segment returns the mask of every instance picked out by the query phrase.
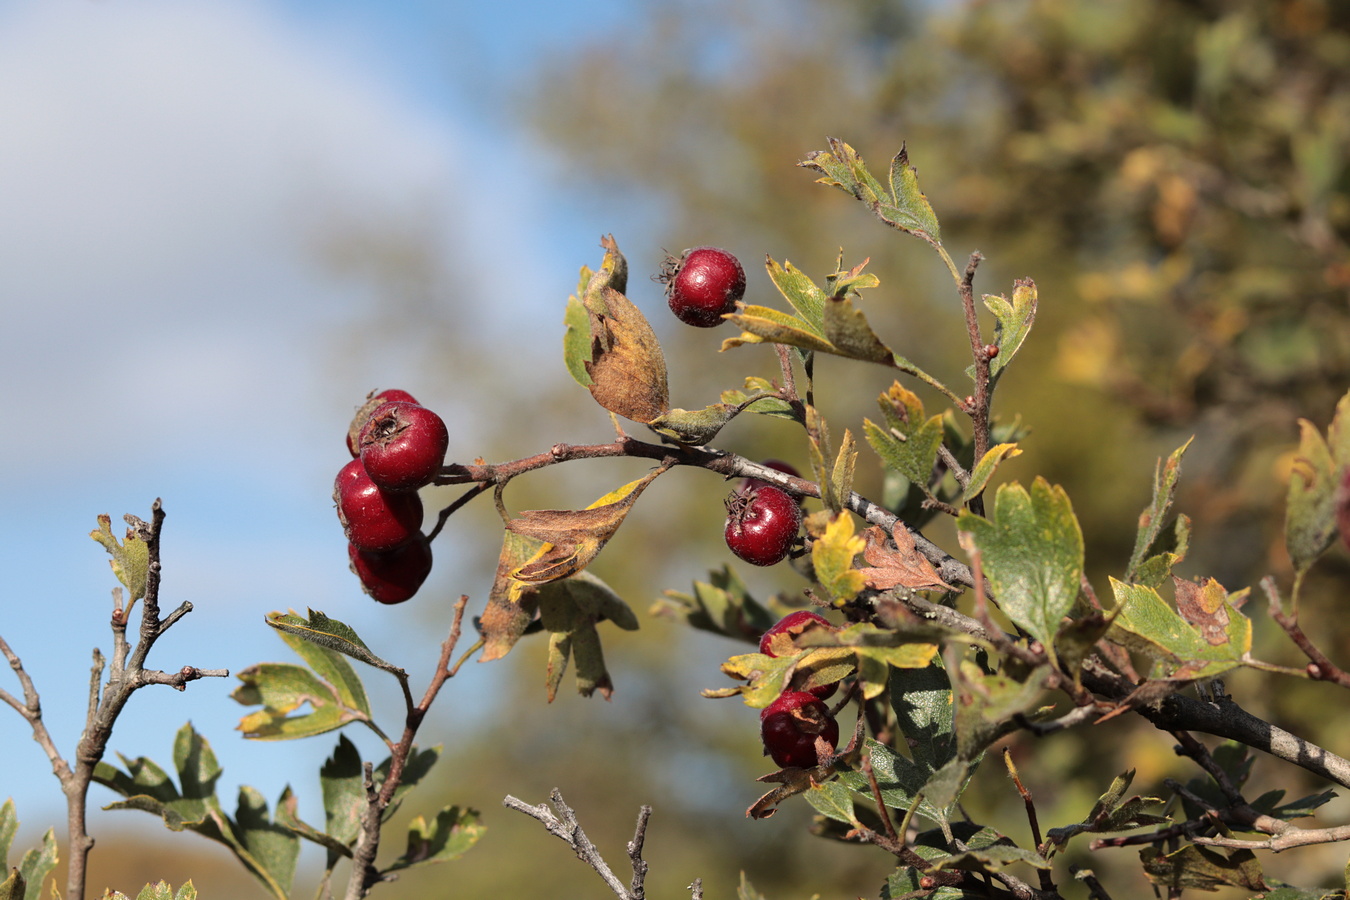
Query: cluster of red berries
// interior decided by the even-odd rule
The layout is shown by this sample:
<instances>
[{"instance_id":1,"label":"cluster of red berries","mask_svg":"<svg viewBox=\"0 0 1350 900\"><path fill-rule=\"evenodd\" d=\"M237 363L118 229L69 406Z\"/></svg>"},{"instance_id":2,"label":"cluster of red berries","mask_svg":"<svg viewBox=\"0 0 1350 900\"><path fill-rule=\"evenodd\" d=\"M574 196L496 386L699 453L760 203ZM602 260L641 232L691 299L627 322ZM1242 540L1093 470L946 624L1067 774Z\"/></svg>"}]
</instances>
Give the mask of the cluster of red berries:
<instances>
[{"instance_id":1,"label":"cluster of red berries","mask_svg":"<svg viewBox=\"0 0 1350 900\"><path fill-rule=\"evenodd\" d=\"M823 738L833 749L839 740L839 725L823 701L835 693L838 683L816 686L808 691L786 691L760 713L761 735L765 750L780 767L813 767L820 764L820 754L817 748L817 738ZM773 637L782 634L798 634L812 623L834 630L828 621L814 612L802 610L788 615L767 631L760 640L760 653L776 657L772 649Z\"/></svg>"},{"instance_id":2,"label":"cluster of red berries","mask_svg":"<svg viewBox=\"0 0 1350 900\"><path fill-rule=\"evenodd\" d=\"M333 493L338 515L349 543L350 565L368 595L380 603L393 604L412 598L433 567L430 543L422 531L423 506L417 490L431 483L441 468L448 446L448 431L443 419L402 390L388 390L371 394L357 412L347 434L347 447L354 458L338 472Z\"/></svg>"},{"instance_id":3,"label":"cluster of red berries","mask_svg":"<svg viewBox=\"0 0 1350 900\"><path fill-rule=\"evenodd\" d=\"M770 566L782 561L789 555L802 523L801 504L776 485L749 477L726 501L727 515L723 535L729 549L742 560L757 566ZM793 477L798 477L798 471L790 464L777 460L767 460L763 464Z\"/></svg>"}]
</instances>

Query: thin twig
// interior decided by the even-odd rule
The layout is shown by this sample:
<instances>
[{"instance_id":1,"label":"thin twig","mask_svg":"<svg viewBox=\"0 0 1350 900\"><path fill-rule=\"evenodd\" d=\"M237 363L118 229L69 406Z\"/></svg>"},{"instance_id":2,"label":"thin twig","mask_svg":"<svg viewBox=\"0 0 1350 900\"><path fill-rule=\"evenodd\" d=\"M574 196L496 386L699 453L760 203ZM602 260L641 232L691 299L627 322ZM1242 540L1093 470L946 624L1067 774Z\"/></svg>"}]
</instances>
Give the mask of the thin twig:
<instances>
[{"instance_id":1,"label":"thin twig","mask_svg":"<svg viewBox=\"0 0 1350 900\"><path fill-rule=\"evenodd\" d=\"M1006 767L1015 786L1023 800L1034 844L1038 853L1044 856L1046 849L1042 836L1035 807L1031 793L1022 782L1009 748L1005 746L1002 751ZM1051 892L1056 890L1050 870L1042 869L1038 871L1041 890Z\"/></svg>"},{"instance_id":2,"label":"thin twig","mask_svg":"<svg viewBox=\"0 0 1350 900\"><path fill-rule=\"evenodd\" d=\"M621 900L637 900L614 874L595 846L586 835L576 818L575 813L566 803L558 789L554 788L549 796L557 815L545 805L531 806L510 795L504 798L503 805L540 821L550 833L566 842L573 850L579 859L591 866Z\"/></svg>"},{"instance_id":3,"label":"thin twig","mask_svg":"<svg viewBox=\"0 0 1350 900\"><path fill-rule=\"evenodd\" d=\"M640 809L633 839L628 843L626 848L630 859L633 872L630 893L633 900L645 900L645 880L649 867L648 863L642 858L642 854L647 826L653 809L648 805L643 805Z\"/></svg>"}]
</instances>

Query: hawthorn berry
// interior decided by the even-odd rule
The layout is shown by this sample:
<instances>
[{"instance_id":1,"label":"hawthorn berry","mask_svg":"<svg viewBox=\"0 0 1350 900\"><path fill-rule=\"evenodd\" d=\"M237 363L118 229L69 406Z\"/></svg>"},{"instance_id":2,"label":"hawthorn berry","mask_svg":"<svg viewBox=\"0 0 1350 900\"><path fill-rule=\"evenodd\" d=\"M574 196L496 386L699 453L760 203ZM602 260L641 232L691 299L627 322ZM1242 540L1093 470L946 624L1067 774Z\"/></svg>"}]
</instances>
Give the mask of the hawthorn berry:
<instances>
[{"instance_id":1,"label":"hawthorn berry","mask_svg":"<svg viewBox=\"0 0 1350 900\"><path fill-rule=\"evenodd\" d=\"M744 295L746 284L744 269L734 255L722 249L713 247L698 247L686 251L678 258L668 256L659 277L667 286L667 299L671 310L683 323L698 327L711 327L721 324L723 314L733 312L736 304Z\"/></svg>"},{"instance_id":2,"label":"hawthorn berry","mask_svg":"<svg viewBox=\"0 0 1350 900\"><path fill-rule=\"evenodd\" d=\"M365 592L376 601L385 604L401 603L411 598L425 581L433 567L430 542L425 535L419 533L405 543L389 551L375 552L360 549L354 544L349 543L348 549L351 571L358 576Z\"/></svg>"},{"instance_id":3,"label":"hawthorn berry","mask_svg":"<svg viewBox=\"0 0 1350 900\"><path fill-rule=\"evenodd\" d=\"M383 490L396 492L413 491L430 483L441 469L448 446L448 431L444 422L434 411L414 403L394 401L382 404L371 413L359 436L360 459L371 480Z\"/></svg>"},{"instance_id":4,"label":"hawthorn berry","mask_svg":"<svg viewBox=\"0 0 1350 900\"><path fill-rule=\"evenodd\" d=\"M802 513L799 504L785 492L772 485L758 484L733 493L726 501L727 513L724 535L728 548L742 560L757 566L774 565L787 557L802 523Z\"/></svg>"},{"instance_id":5,"label":"hawthorn berry","mask_svg":"<svg viewBox=\"0 0 1350 900\"><path fill-rule=\"evenodd\" d=\"M390 551L409 541L421 530L424 508L417 492L398 493L383 491L371 480L360 460L356 459L346 464L335 479L334 497L340 522L349 541L359 549L376 552Z\"/></svg>"},{"instance_id":6,"label":"hawthorn berry","mask_svg":"<svg viewBox=\"0 0 1350 900\"><path fill-rule=\"evenodd\" d=\"M407 392L399 389L389 389L378 392L371 391L364 402L357 410L349 426L347 437L347 447L352 457L358 457L360 453L359 436L371 413L384 403L395 401L417 403L414 397Z\"/></svg>"},{"instance_id":7,"label":"hawthorn berry","mask_svg":"<svg viewBox=\"0 0 1350 900\"><path fill-rule=\"evenodd\" d=\"M816 745L816 736L823 737L832 749L837 743L839 735L838 724L822 701L809 692L790 691L782 694L761 712L761 734L766 753L781 767L812 767L819 764L819 756Z\"/></svg>"},{"instance_id":8,"label":"hawthorn berry","mask_svg":"<svg viewBox=\"0 0 1350 900\"><path fill-rule=\"evenodd\" d=\"M835 627L817 613L807 610L798 610L786 616L764 633L759 644L759 653L774 657L778 656L772 649L773 638L781 634L797 635L803 632L809 623L816 623L833 631ZM810 687L809 692L818 699L824 700L834 695L838 686L837 682Z\"/></svg>"}]
</instances>

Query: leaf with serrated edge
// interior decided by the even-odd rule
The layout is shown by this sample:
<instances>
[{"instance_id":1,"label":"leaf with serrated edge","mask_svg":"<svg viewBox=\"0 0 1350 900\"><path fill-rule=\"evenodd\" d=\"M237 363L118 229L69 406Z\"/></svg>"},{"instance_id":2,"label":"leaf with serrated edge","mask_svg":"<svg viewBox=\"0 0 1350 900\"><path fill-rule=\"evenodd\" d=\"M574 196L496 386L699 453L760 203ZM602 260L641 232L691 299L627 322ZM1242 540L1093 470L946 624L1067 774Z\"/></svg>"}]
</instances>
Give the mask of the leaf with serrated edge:
<instances>
[{"instance_id":1,"label":"leaf with serrated edge","mask_svg":"<svg viewBox=\"0 0 1350 900\"><path fill-rule=\"evenodd\" d=\"M861 310L848 297L831 297L827 302L824 314L823 331L832 348L829 352L847 358L886 365L894 365L895 355L874 332Z\"/></svg>"},{"instance_id":2,"label":"leaf with serrated edge","mask_svg":"<svg viewBox=\"0 0 1350 900\"><path fill-rule=\"evenodd\" d=\"M135 601L144 597L147 585L149 558L149 552L147 543L128 531L124 541L119 542L112 533L110 516L100 514L98 518L99 528L89 535L104 547L111 557L109 563L116 577L127 589L130 601Z\"/></svg>"},{"instance_id":3,"label":"leaf with serrated edge","mask_svg":"<svg viewBox=\"0 0 1350 900\"><path fill-rule=\"evenodd\" d=\"M853 559L866 548L864 540L856 535L851 513L841 511L827 526L824 535L812 543L811 554L817 580L834 605L841 605L856 596L865 586L864 575L853 566Z\"/></svg>"},{"instance_id":4,"label":"leaf with serrated edge","mask_svg":"<svg viewBox=\"0 0 1350 900\"><path fill-rule=\"evenodd\" d=\"M890 534L878 526L871 526L865 533L866 545L863 559L871 565L860 569L869 588L883 591L901 587L913 590L954 590L951 586L942 581L935 568L918 550L912 534L901 523Z\"/></svg>"},{"instance_id":5,"label":"leaf with serrated edge","mask_svg":"<svg viewBox=\"0 0 1350 900\"><path fill-rule=\"evenodd\" d=\"M38 900L43 886L47 878L56 867L58 860L57 846L53 829L49 828L44 834L39 847L28 850L23 856L18 867L18 873L26 885L25 900Z\"/></svg>"},{"instance_id":6,"label":"leaf with serrated edge","mask_svg":"<svg viewBox=\"0 0 1350 900\"><path fill-rule=\"evenodd\" d=\"M827 295L807 276L793 265L789 260L780 265L770 257L766 257L766 269L771 281L805 323L807 330L819 337L823 337L823 316Z\"/></svg>"},{"instance_id":7,"label":"leaf with serrated edge","mask_svg":"<svg viewBox=\"0 0 1350 900\"><path fill-rule=\"evenodd\" d=\"M478 820L478 812L471 809L460 810L457 805L442 809L431 823L427 823L420 815L409 823L406 851L383 872L392 872L420 865L445 862L458 858L470 849L482 836L486 829Z\"/></svg>"},{"instance_id":8,"label":"leaf with serrated edge","mask_svg":"<svg viewBox=\"0 0 1350 900\"><path fill-rule=\"evenodd\" d=\"M1037 291L1035 283L1029 278L1016 280L1011 302L1002 295L983 295L984 304L994 315L996 320L993 344L998 348L998 355L989 361L991 382L996 382L1022 345L1033 324L1037 309Z\"/></svg>"},{"instance_id":9,"label":"leaf with serrated edge","mask_svg":"<svg viewBox=\"0 0 1350 900\"><path fill-rule=\"evenodd\" d=\"M940 657L936 657L928 666L913 668L892 668L890 672L890 697L899 727L915 761L935 771L954 758L956 751L954 724L954 696L950 680Z\"/></svg>"},{"instance_id":10,"label":"leaf with serrated edge","mask_svg":"<svg viewBox=\"0 0 1350 900\"><path fill-rule=\"evenodd\" d=\"M828 782L814 785L804 795L808 803L819 813L829 818L854 825L858 825L851 792L843 785L837 782Z\"/></svg>"},{"instance_id":11,"label":"leaf with serrated edge","mask_svg":"<svg viewBox=\"0 0 1350 900\"><path fill-rule=\"evenodd\" d=\"M1125 581L1140 581L1137 575L1146 555L1154 545L1162 529L1165 517L1172 504L1177 482L1180 475L1182 458L1194 439L1193 436L1171 454L1165 462L1159 457L1155 470L1153 497L1149 506L1140 514L1135 546L1125 576Z\"/></svg>"},{"instance_id":12,"label":"leaf with serrated edge","mask_svg":"<svg viewBox=\"0 0 1350 900\"><path fill-rule=\"evenodd\" d=\"M959 500L962 504L967 503L984 491L998 466L1003 460L1015 457L1022 453L1015 443L1003 443L990 448L970 473L969 481Z\"/></svg>"},{"instance_id":13,"label":"leaf with serrated edge","mask_svg":"<svg viewBox=\"0 0 1350 900\"><path fill-rule=\"evenodd\" d=\"M1082 533L1065 490L1038 477L1029 492L1016 482L1001 485L996 494L992 521L963 510L956 523L961 541L968 552L979 552L985 576L1003 613L1050 649L1061 620L1071 612L1079 591L1084 554Z\"/></svg>"},{"instance_id":14,"label":"leaf with serrated edge","mask_svg":"<svg viewBox=\"0 0 1350 900\"><path fill-rule=\"evenodd\" d=\"M1224 594L1222 602L1227 621L1222 632L1227 638L1220 643L1212 643L1162 599L1155 589L1140 585L1129 585L1112 578L1111 585L1119 608L1107 638L1125 647L1172 666L1171 677L1191 679L1215 676L1240 664L1251 648L1252 632L1250 619L1233 607Z\"/></svg>"},{"instance_id":15,"label":"leaf with serrated edge","mask_svg":"<svg viewBox=\"0 0 1350 900\"><path fill-rule=\"evenodd\" d=\"M1336 535L1335 505L1338 482L1336 463L1326 442L1313 423L1300 418L1300 443L1291 473L1288 490L1285 532L1286 546L1297 576L1300 580L1320 555L1329 548Z\"/></svg>"},{"instance_id":16,"label":"leaf with serrated edge","mask_svg":"<svg viewBox=\"0 0 1350 900\"><path fill-rule=\"evenodd\" d=\"M833 353L835 349L822 335L817 334L809 323L788 313L767 307L750 305L737 313L727 316L726 320L742 330L740 337L728 339L721 346L724 351L743 344L769 342L776 343L829 353Z\"/></svg>"},{"instance_id":17,"label":"leaf with serrated edge","mask_svg":"<svg viewBox=\"0 0 1350 900\"><path fill-rule=\"evenodd\" d=\"M321 611L308 609L308 619L302 619L292 611L288 614L275 613L268 617L268 623L284 635L294 635L308 642L350 657L367 664L394 674L404 673L402 669L387 662L372 653L354 629L342 622L328 617ZM346 673L326 672L319 668L311 658L305 657L307 663L323 676L332 680L341 688L348 687ZM360 698L357 690L352 690L351 695L343 697L356 707ZM288 640L289 644L304 656L298 644ZM361 685L356 678L356 688Z\"/></svg>"},{"instance_id":18,"label":"leaf with serrated edge","mask_svg":"<svg viewBox=\"0 0 1350 900\"><path fill-rule=\"evenodd\" d=\"M325 816L325 831L345 847L353 843L359 833L361 817L366 803L362 760L356 746L344 735L340 735L333 753L324 763L319 771Z\"/></svg>"},{"instance_id":19,"label":"leaf with serrated edge","mask_svg":"<svg viewBox=\"0 0 1350 900\"><path fill-rule=\"evenodd\" d=\"M242 705L260 705L264 708L243 717L237 727L247 738L261 740L286 740L312 736L339 728L352 721L363 720L362 714L343 705L330 685L302 666L266 663L252 665L236 676L243 682L230 696ZM307 703L312 711L298 715L291 715Z\"/></svg>"},{"instance_id":20,"label":"leaf with serrated edge","mask_svg":"<svg viewBox=\"0 0 1350 900\"><path fill-rule=\"evenodd\" d=\"M1187 844L1171 854L1153 846L1147 846L1140 851L1140 858L1146 875L1155 885L1182 890L1189 888L1212 891L1227 885L1239 887L1252 891L1263 891L1266 886L1262 878L1260 862L1250 850L1221 851Z\"/></svg>"},{"instance_id":21,"label":"leaf with serrated edge","mask_svg":"<svg viewBox=\"0 0 1350 900\"><path fill-rule=\"evenodd\" d=\"M259 792L246 785L240 787L234 821L236 835L247 851L288 895L293 881L299 850L299 839L293 832L272 820L265 800ZM285 800L285 794L279 803Z\"/></svg>"}]
</instances>

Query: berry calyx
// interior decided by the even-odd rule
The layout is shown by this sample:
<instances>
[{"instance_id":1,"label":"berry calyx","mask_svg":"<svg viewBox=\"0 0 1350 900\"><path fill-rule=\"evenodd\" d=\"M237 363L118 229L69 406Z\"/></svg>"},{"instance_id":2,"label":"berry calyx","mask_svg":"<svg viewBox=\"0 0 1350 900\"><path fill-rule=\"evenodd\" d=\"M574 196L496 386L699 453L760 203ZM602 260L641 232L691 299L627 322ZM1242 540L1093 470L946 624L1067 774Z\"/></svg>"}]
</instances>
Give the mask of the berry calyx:
<instances>
[{"instance_id":1,"label":"berry calyx","mask_svg":"<svg viewBox=\"0 0 1350 900\"><path fill-rule=\"evenodd\" d=\"M414 397L407 392L399 389L389 389L378 392L371 391L364 402L357 410L349 426L347 437L347 447L352 457L358 457L360 453L359 436L371 413L384 403L395 401L417 403Z\"/></svg>"},{"instance_id":2,"label":"berry calyx","mask_svg":"<svg viewBox=\"0 0 1350 900\"><path fill-rule=\"evenodd\" d=\"M791 691L784 693L761 712L761 735L765 750L780 767L811 767L821 764L816 741L819 736L833 749L837 743L839 735L838 723L829 713L824 703L809 692Z\"/></svg>"},{"instance_id":3,"label":"berry calyx","mask_svg":"<svg viewBox=\"0 0 1350 900\"><path fill-rule=\"evenodd\" d=\"M441 469L448 446L448 432L444 421L433 411L417 404L403 401L383 403L371 413L359 436L360 459L371 480L383 490L396 492L413 491L430 483Z\"/></svg>"},{"instance_id":4,"label":"berry calyx","mask_svg":"<svg viewBox=\"0 0 1350 900\"><path fill-rule=\"evenodd\" d=\"M796 636L806 630L812 623L833 631L835 627L817 613L807 610L798 610L786 616L764 633L759 644L759 653L772 657L778 657L773 648L776 636L783 635ZM838 686L838 681L812 687L807 690L818 699L824 700L834 695Z\"/></svg>"},{"instance_id":5,"label":"berry calyx","mask_svg":"<svg viewBox=\"0 0 1350 900\"><path fill-rule=\"evenodd\" d=\"M376 552L390 551L409 541L421 531L423 508L419 495L414 492L399 493L382 491L370 478L359 458L346 464L335 479L334 495L338 516L348 540L360 550Z\"/></svg>"},{"instance_id":6,"label":"berry calyx","mask_svg":"<svg viewBox=\"0 0 1350 900\"><path fill-rule=\"evenodd\" d=\"M802 513L799 504L785 492L772 485L758 484L732 494L726 501L727 513L724 535L728 548L741 559L755 566L771 566L787 558L802 523Z\"/></svg>"},{"instance_id":7,"label":"berry calyx","mask_svg":"<svg viewBox=\"0 0 1350 900\"><path fill-rule=\"evenodd\" d=\"M385 604L397 604L410 599L427 579L432 567L432 557L429 540L420 533L402 545L390 551L374 552L359 549L356 545L349 543L348 549L351 571L358 576L365 592L376 601Z\"/></svg>"},{"instance_id":8,"label":"berry calyx","mask_svg":"<svg viewBox=\"0 0 1350 900\"><path fill-rule=\"evenodd\" d=\"M746 285L745 273L739 261L731 253L716 247L697 247L684 252L679 258L667 257L658 279L667 284L667 299L671 310L683 323L698 327L712 327L721 324L723 314L734 312L736 302L743 297Z\"/></svg>"}]
</instances>

